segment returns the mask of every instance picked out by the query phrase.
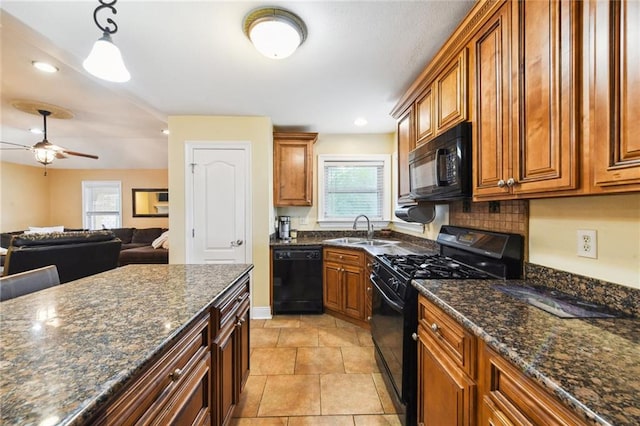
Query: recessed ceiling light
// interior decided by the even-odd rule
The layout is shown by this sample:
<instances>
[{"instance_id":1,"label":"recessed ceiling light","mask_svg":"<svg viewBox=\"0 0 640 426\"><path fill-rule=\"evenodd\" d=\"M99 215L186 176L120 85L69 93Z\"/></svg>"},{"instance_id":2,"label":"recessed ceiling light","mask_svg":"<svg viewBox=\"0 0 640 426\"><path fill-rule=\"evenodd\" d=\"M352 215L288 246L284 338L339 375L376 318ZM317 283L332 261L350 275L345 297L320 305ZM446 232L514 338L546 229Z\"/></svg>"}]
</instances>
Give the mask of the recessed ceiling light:
<instances>
[{"instance_id":1,"label":"recessed ceiling light","mask_svg":"<svg viewBox=\"0 0 640 426\"><path fill-rule=\"evenodd\" d=\"M361 127L364 126L368 124L368 121L364 118L360 117L356 119L355 118L354 125Z\"/></svg>"},{"instance_id":2,"label":"recessed ceiling light","mask_svg":"<svg viewBox=\"0 0 640 426\"><path fill-rule=\"evenodd\" d=\"M31 128L28 130L32 133L37 134L43 134L43 130L39 128Z\"/></svg>"},{"instance_id":3,"label":"recessed ceiling light","mask_svg":"<svg viewBox=\"0 0 640 426\"><path fill-rule=\"evenodd\" d=\"M37 69L44 72L49 73L54 73L56 72L60 70L55 66L45 62L39 61L32 61L32 65Z\"/></svg>"},{"instance_id":4,"label":"recessed ceiling light","mask_svg":"<svg viewBox=\"0 0 640 426\"><path fill-rule=\"evenodd\" d=\"M169 129L164 129L160 131L165 135L169 135L170 133Z\"/></svg>"}]
</instances>

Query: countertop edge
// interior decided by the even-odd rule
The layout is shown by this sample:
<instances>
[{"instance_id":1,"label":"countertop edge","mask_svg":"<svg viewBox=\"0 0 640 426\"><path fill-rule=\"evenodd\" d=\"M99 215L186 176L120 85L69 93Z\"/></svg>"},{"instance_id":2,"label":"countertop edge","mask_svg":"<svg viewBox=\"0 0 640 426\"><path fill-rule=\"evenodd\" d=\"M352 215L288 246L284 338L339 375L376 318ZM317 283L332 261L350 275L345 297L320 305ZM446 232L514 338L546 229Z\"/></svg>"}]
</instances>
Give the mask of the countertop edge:
<instances>
[{"instance_id":1,"label":"countertop edge","mask_svg":"<svg viewBox=\"0 0 640 426\"><path fill-rule=\"evenodd\" d=\"M520 368L521 372L559 398L560 403L580 417L587 421L604 426L613 426L613 424L603 418L578 400L554 381L543 374L534 367L527 363L506 345L502 343L468 318L434 294L413 281L412 285L423 295L442 309L460 323L466 329L485 342L491 348Z\"/></svg>"}]
</instances>

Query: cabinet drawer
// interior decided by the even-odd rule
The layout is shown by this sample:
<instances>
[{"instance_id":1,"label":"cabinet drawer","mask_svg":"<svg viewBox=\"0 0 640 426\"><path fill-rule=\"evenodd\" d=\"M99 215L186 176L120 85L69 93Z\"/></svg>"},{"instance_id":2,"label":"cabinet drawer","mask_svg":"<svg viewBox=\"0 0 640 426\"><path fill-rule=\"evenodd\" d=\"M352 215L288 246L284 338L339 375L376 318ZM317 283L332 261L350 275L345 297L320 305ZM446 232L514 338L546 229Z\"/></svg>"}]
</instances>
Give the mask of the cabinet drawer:
<instances>
[{"instance_id":1,"label":"cabinet drawer","mask_svg":"<svg viewBox=\"0 0 640 426\"><path fill-rule=\"evenodd\" d=\"M236 312L239 307L244 301L249 299L249 280L248 278L233 286L222 299L216 302L213 309L215 334L224 327L226 323L231 321L235 322L235 318Z\"/></svg>"},{"instance_id":2,"label":"cabinet drawer","mask_svg":"<svg viewBox=\"0 0 640 426\"><path fill-rule=\"evenodd\" d=\"M425 297L420 294L418 309L418 316L419 326L423 328L440 346L446 355L457 365L472 378L476 379L476 355L477 351L476 347L477 343L475 336L466 330L458 323Z\"/></svg>"},{"instance_id":3,"label":"cabinet drawer","mask_svg":"<svg viewBox=\"0 0 640 426\"><path fill-rule=\"evenodd\" d=\"M526 376L514 366L492 350L486 348L484 354L484 371L487 389L485 391L495 406L493 412L500 412L504 423L518 425L550 425L554 424L571 425L584 425L586 424L545 391L537 384ZM487 411L492 404L485 404L482 409ZM484 412L483 417L490 417L490 413Z\"/></svg>"},{"instance_id":4,"label":"cabinet drawer","mask_svg":"<svg viewBox=\"0 0 640 426\"><path fill-rule=\"evenodd\" d=\"M362 266L364 258L364 254L358 250L345 250L330 248L324 248L324 260L343 264L350 264L358 266Z\"/></svg>"},{"instance_id":5,"label":"cabinet drawer","mask_svg":"<svg viewBox=\"0 0 640 426\"><path fill-rule=\"evenodd\" d=\"M136 424L149 424L155 421L156 417L165 409L167 403L177 391L185 385L201 361L209 352L209 316L207 315L197 321L173 347L150 367L145 373L118 398L92 423L125 425Z\"/></svg>"}]
</instances>

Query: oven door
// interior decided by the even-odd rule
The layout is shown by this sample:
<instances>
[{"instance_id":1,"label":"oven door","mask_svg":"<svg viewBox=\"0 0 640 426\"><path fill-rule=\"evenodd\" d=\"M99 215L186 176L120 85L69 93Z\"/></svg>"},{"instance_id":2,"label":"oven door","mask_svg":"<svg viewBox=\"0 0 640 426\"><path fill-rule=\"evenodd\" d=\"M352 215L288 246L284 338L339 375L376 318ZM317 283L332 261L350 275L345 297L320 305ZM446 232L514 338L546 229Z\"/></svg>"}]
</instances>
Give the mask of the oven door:
<instances>
[{"instance_id":1,"label":"oven door","mask_svg":"<svg viewBox=\"0 0 640 426\"><path fill-rule=\"evenodd\" d=\"M405 402L402 396L403 384L403 360L404 338L404 302L381 280L372 275L371 280L373 292L372 297L372 317L370 321L372 337L381 366L381 371L390 381L394 389L397 400Z\"/></svg>"}]
</instances>

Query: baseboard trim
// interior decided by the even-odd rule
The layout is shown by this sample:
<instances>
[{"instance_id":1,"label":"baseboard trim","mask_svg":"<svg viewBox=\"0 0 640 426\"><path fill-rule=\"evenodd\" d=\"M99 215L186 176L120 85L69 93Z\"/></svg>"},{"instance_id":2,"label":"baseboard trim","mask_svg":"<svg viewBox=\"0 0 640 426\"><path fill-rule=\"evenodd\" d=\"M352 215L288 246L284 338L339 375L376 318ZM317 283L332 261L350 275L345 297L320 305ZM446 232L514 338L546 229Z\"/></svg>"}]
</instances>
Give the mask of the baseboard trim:
<instances>
[{"instance_id":1,"label":"baseboard trim","mask_svg":"<svg viewBox=\"0 0 640 426\"><path fill-rule=\"evenodd\" d=\"M271 311L271 307L270 306L266 306L258 307L254 306L252 309L251 316L252 319L272 319Z\"/></svg>"}]
</instances>

